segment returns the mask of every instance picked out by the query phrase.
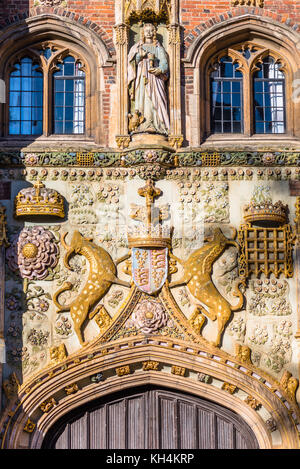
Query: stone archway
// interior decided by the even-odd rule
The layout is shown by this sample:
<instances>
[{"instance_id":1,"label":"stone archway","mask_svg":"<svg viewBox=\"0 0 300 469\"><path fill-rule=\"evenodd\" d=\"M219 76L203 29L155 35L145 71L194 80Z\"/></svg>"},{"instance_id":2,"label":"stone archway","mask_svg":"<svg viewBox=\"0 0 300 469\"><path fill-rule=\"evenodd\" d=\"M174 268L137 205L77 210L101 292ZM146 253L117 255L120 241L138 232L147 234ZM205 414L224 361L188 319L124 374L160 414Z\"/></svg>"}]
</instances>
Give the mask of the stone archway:
<instances>
[{"instance_id":1,"label":"stone archway","mask_svg":"<svg viewBox=\"0 0 300 469\"><path fill-rule=\"evenodd\" d=\"M54 424L47 433L42 444L42 449L257 449L258 445L256 437L249 426L236 413L216 403L182 392L150 386L146 386L139 388L131 388L124 392L120 392L88 403L75 409Z\"/></svg>"},{"instance_id":2,"label":"stone archway","mask_svg":"<svg viewBox=\"0 0 300 469\"><path fill-rule=\"evenodd\" d=\"M148 339L137 336L134 340L121 340L116 343L111 343L109 347L103 345L93 346L93 352L86 349L79 354L70 355L67 359L44 370L20 387L17 396L9 403L0 423L3 429L2 440L2 448L41 448L46 434L56 423L77 409L97 399L109 399L116 392L126 393L128 389L151 385L166 388L173 392L185 393L218 404L240 416L247 425L251 427L260 448L264 449L281 448L299 448L299 430L297 426L299 411L297 406L279 383L270 377L261 373L252 365L244 363L216 349L215 353L207 353L203 347L189 344L179 340L171 342L159 336Z\"/></svg>"}]
</instances>

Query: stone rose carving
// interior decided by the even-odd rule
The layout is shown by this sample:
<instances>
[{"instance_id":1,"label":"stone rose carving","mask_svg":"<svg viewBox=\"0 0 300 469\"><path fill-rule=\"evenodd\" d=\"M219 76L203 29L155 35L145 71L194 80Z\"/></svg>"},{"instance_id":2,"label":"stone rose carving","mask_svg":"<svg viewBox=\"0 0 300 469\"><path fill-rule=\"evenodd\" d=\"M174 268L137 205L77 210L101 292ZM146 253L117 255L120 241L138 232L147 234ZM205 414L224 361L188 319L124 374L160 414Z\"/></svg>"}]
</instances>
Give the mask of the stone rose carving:
<instances>
[{"instance_id":1,"label":"stone rose carving","mask_svg":"<svg viewBox=\"0 0 300 469\"><path fill-rule=\"evenodd\" d=\"M6 255L9 268L13 271L19 271L22 278L26 278L32 280L41 280L47 277L49 268L53 268L57 265L59 249L51 232L39 226L37 226L30 228L24 228L19 235L16 235L13 239L10 247L7 251Z\"/></svg>"},{"instance_id":2,"label":"stone rose carving","mask_svg":"<svg viewBox=\"0 0 300 469\"><path fill-rule=\"evenodd\" d=\"M173 323L169 318L167 314L161 304L155 301L151 300L145 299L138 304L129 321L127 325L135 327L145 334L149 334L153 333L166 326L172 327Z\"/></svg>"}]
</instances>

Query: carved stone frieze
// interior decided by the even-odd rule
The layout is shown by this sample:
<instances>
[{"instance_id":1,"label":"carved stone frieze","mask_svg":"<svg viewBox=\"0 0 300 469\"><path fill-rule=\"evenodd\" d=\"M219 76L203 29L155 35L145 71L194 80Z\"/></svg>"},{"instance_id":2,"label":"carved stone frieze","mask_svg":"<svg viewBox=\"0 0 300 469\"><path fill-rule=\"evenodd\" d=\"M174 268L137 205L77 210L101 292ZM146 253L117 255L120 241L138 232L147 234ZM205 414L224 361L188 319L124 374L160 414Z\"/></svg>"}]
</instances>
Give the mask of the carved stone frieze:
<instances>
[{"instance_id":1,"label":"carved stone frieze","mask_svg":"<svg viewBox=\"0 0 300 469\"><path fill-rule=\"evenodd\" d=\"M120 367L116 368L116 370L115 370L117 375L121 377L122 376L123 376L127 375L131 373L131 370L129 365L127 365Z\"/></svg>"},{"instance_id":2,"label":"carved stone frieze","mask_svg":"<svg viewBox=\"0 0 300 469\"><path fill-rule=\"evenodd\" d=\"M47 413L51 411L56 404L57 406L57 404L56 400L52 397L50 398L49 398L45 401L41 403L40 408L44 413Z\"/></svg>"},{"instance_id":3,"label":"carved stone frieze","mask_svg":"<svg viewBox=\"0 0 300 469\"><path fill-rule=\"evenodd\" d=\"M153 371L158 371L160 363L156 361L145 361L147 362L143 362L143 370L146 371L152 370Z\"/></svg>"},{"instance_id":4,"label":"carved stone frieze","mask_svg":"<svg viewBox=\"0 0 300 469\"><path fill-rule=\"evenodd\" d=\"M229 383L228 382L224 382L222 386L222 389L229 393L230 394L234 394L236 392L237 388L237 386Z\"/></svg>"},{"instance_id":5,"label":"carved stone frieze","mask_svg":"<svg viewBox=\"0 0 300 469\"><path fill-rule=\"evenodd\" d=\"M256 399L254 397L249 395L245 400L245 401L253 410L257 410L261 407L261 403Z\"/></svg>"},{"instance_id":6,"label":"carved stone frieze","mask_svg":"<svg viewBox=\"0 0 300 469\"><path fill-rule=\"evenodd\" d=\"M69 385L64 388L65 393L69 396L70 395L77 393L79 391L79 387L77 383L73 383Z\"/></svg>"},{"instance_id":7,"label":"carved stone frieze","mask_svg":"<svg viewBox=\"0 0 300 469\"><path fill-rule=\"evenodd\" d=\"M186 370L185 368L180 366L174 365L173 365L171 369L171 373L179 376L185 376Z\"/></svg>"}]
</instances>

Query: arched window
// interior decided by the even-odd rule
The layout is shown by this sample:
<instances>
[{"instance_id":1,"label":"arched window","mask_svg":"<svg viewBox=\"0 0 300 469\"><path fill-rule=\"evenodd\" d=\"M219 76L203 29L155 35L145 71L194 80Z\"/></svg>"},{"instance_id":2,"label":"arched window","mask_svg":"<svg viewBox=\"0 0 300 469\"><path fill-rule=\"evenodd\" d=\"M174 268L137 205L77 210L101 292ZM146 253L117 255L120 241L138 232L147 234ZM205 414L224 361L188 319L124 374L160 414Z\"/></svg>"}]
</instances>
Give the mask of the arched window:
<instances>
[{"instance_id":1,"label":"arched window","mask_svg":"<svg viewBox=\"0 0 300 469\"><path fill-rule=\"evenodd\" d=\"M84 135L86 130L86 70L85 65L78 55L58 46L41 44L19 54L18 59L13 61L9 73L8 112L8 135L22 135L33 136L57 134L70 135Z\"/></svg>"},{"instance_id":2,"label":"arched window","mask_svg":"<svg viewBox=\"0 0 300 469\"><path fill-rule=\"evenodd\" d=\"M211 133L241 133L243 130L243 117L242 98L243 76L237 63L233 63L233 60L228 56L224 56L214 65L214 70L210 75L211 105Z\"/></svg>"},{"instance_id":3,"label":"arched window","mask_svg":"<svg viewBox=\"0 0 300 469\"><path fill-rule=\"evenodd\" d=\"M206 134L213 139L213 135L241 134L247 137L258 135L280 135L290 132L289 128L291 124L291 103L286 103L287 87L291 85L291 72L287 61L276 52L252 42L247 42L242 44L237 44L214 55L207 63L207 79L206 92L209 97L205 103L206 115L205 119L206 129Z\"/></svg>"},{"instance_id":4,"label":"arched window","mask_svg":"<svg viewBox=\"0 0 300 469\"><path fill-rule=\"evenodd\" d=\"M58 65L58 70L53 75L53 87L54 95L53 99L54 107L53 133L58 134L83 134L85 129L85 73L81 68L81 64L71 56L67 56L62 63Z\"/></svg>"},{"instance_id":5,"label":"arched window","mask_svg":"<svg viewBox=\"0 0 300 469\"><path fill-rule=\"evenodd\" d=\"M43 132L43 75L39 64L33 62L32 58L28 57L23 57L20 61L14 64L13 70L10 74L9 85L9 135L41 135Z\"/></svg>"},{"instance_id":6,"label":"arched window","mask_svg":"<svg viewBox=\"0 0 300 469\"><path fill-rule=\"evenodd\" d=\"M269 134L267 133L277 134L284 133L286 125L285 122L285 78L284 74L281 70L281 64L269 55L256 65L257 70L254 74L253 81L254 128L254 132L258 134Z\"/></svg>"}]
</instances>

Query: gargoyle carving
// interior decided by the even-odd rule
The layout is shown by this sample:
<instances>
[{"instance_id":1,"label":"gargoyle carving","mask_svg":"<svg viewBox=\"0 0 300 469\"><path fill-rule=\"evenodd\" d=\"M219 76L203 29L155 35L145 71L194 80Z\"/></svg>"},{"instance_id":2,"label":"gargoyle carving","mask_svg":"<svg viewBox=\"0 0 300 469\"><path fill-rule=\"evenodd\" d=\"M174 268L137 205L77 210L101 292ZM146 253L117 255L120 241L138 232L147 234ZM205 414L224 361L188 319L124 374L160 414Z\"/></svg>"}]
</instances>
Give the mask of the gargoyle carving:
<instances>
[{"instance_id":1,"label":"gargoyle carving","mask_svg":"<svg viewBox=\"0 0 300 469\"><path fill-rule=\"evenodd\" d=\"M70 271L72 269L69 264L70 256L74 253L85 256L89 263L89 275L85 285L77 297L68 305L61 305L58 301L58 296L63 292L72 289L73 285L71 282L65 282L62 287L54 294L53 299L55 305L59 308L58 312L70 310L71 317L73 321L74 329L82 346L84 342L82 335L81 328L91 309L95 305L102 299L109 289L112 283L115 283L123 286L130 287L130 284L117 278L117 270L115 264L106 250L96 245L90 240L83 237L78 231L74 231L70 246L65 243L66 232L62 238L62 244L67 251L64 257L64 264ZM89 319L93 318L93 313L91 313ZM123 258L116 262L121 262Z\"/></svg>"},{"instance_id":2,"label":"gargoyle carving","mask_svg":"<svg viewBox=\"0 0 300 469\"><path fill-rule=\"evenodd\" d=\"M199 249L192 253L186 261L181 260L171 254L176 261L183 265L184 269L183 277L178 281L171 282L169 286L170 288L181 285L186 284L190 292L200 303L196 308L191 320L194 324L196 322L198 332L200 332L199 328L203 325L204 319L199 318L199 314L204 313L207 317L213 321L217 320L217 335L216 340L212 343L216 346L220 346L221 338L226 325L234 311L241 309L244 299L242 294L238 287L240 282L239 279L233 296L239 297L239 301L237 305L233 306L222 296L213 283L211 278L212 272L212 265L225 249L227 245L231 245L238 246L235 241L227 239L219 228L216 228L211 240Z\"/></svg>"}]
</instances>

